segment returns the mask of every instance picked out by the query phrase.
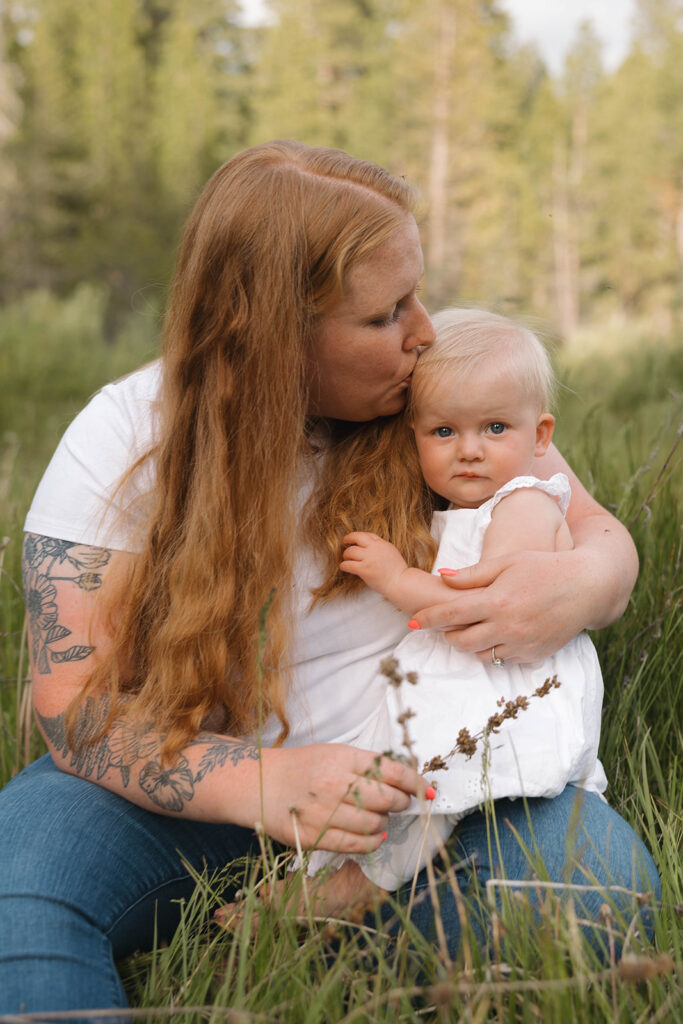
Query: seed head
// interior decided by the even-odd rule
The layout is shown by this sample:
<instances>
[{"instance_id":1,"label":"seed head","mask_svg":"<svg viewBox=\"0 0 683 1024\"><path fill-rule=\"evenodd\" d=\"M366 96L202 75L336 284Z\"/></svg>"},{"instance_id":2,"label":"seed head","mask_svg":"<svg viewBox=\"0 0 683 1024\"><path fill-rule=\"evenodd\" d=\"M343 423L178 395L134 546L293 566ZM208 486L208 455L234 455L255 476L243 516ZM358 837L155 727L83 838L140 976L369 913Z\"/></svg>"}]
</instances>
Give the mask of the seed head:
<instances>
[{"instance_id":1,"label":"seed head","mask_svg":"<svg viewBox=\"0 0 683 1024\"><path fill-rule=\"evenodd\" d=\"M448 770L448 765L445 759L439 755L437 755L423 765L422 774L426 774L434 771L443 770Z\"/></svg>"},{"instance_id":2,"label":"seed head","mask_svg":"<svg viewBox=\"0 0 683 1024\"><path fill-rule=\"evenodd\" d=\"M456 742L456 749L468 757L471 758L476 751L477 745L477 740L472 736L467 728L463 727L458 734Z\"/></svg>"},{"instance_id":3,"label":"seed head","mask_svg":"<svg viewBox=\"0 0 683 1024\"><path fill-rule=\"evenodd\" d=\"M401 684L403 677L398 670L399 664L396 658L390 656L380 661L380 673L384 675L390 685L397 687Z\"/></svg>"}]
</instances>

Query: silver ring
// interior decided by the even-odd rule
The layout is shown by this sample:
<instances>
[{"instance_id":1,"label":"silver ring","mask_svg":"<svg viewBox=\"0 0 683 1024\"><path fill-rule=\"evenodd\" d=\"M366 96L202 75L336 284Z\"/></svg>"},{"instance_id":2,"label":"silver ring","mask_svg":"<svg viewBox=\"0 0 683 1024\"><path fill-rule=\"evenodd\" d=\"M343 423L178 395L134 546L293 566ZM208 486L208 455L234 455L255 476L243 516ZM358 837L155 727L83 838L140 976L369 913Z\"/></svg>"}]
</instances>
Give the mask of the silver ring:
<instances>
[{"instance_id":1,"label":"silver ring","mask_svg":"<svg viewBox=\"0 0 683 1024\"><path fill-rule=\"evenodd\" d=\"M493 665L498 666L502 666L504 663L504 659L500 658L501 657L496 656L495 649L495 645L491 649L491 660Z\"/></svg>"}]
</instances>

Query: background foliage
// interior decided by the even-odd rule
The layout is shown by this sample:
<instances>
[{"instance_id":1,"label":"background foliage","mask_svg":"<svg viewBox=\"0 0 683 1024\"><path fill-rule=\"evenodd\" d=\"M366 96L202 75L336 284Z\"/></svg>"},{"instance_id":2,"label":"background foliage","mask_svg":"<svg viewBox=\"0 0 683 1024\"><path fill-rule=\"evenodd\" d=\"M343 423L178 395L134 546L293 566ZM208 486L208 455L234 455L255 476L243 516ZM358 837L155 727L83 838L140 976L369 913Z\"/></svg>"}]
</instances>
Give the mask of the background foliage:
<instances>
[{"instance_id":1,"label":"background foliage","mask_svg":"<svg viewBox=\"0 0 683 1024\"><path fill-rule=\"evenodd\" d=\"M540 315L561 337L570 337L581 324L647 316L665 333L680 319L683 246L683 3L679 0L638 0L632 50L620 67L609 73L602 67L599 42L587 24L577 36L561 79L550 78L536 50L513 44L509 18L493 0L269 0L267 24L246 28L235 0L0 0L0 302L40 286L64 294L85 280L106 287L105 334L111 341L139 289L163 292L180 224L209 173L244 145L280 136L342 147L409 177L422 191L429 303L476 301Z\"/></svg>"}]
</instances>

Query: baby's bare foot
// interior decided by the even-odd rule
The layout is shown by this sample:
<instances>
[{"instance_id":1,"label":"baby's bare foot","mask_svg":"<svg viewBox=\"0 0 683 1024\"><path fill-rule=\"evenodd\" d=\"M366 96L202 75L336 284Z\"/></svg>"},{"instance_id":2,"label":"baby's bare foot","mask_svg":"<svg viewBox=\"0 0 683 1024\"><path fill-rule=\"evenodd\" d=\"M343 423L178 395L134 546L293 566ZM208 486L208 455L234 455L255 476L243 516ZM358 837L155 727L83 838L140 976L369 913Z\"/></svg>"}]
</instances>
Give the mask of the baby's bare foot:
<instances>
[{"instance_id":1,"label":"baby's bare foot","mask_svg":"<svg viewBox=\"0 0 683 1024\"><path fill-rule=\"evenodd\" d=\"M275 908L293 910L297 918L305 919L309 913L316 918L342 917L354 921L361 921L364 913L387 895L384 891L369 881L354 861L347 861L332 875L321 874L319 878L305 878L281 880L264 885L259 892L259 898L265 903ZM220 907L214 914L214 919L220 924L233 930L242 918L240 903Z\"/></svg>"},{"instance_id":2,"label":"baby's bare foot","mask_svg":"<svg viewBox=\"0 0 683 1024\"><path fill-rule=\"evenodd\" d=\"M317 917L348 917L355 920L386 895L385 891L376 886L365 876L356 862L347 860L338 871L331 875L323 878L316 884L314 879L310 894L310 902L313 915Z\"/></svg>"}]
</instances>

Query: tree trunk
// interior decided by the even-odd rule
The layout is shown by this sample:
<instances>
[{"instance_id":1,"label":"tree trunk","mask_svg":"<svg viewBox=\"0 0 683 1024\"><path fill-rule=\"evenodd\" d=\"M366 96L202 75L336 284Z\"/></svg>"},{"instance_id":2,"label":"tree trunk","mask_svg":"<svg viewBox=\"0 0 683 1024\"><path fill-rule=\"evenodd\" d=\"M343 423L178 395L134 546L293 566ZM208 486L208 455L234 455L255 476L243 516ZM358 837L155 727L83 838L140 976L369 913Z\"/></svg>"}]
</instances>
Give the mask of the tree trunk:
<instances>
[{"instance_id":1,"label":"tree trunk","mask_svg":"<svg viewBox=\"0 0 683 1024\"><path fill-rule=\"evenodd\" d=\"M561 336L565 339L569 337L577 330L579 319L578 272L578 258L573 214L570 191L570 177L567 166L566 150L559 142L556 146L553 162L553 232L555 289L558 324Z\"/></svg>"},{"instance_id":2,"label":"tree trunk","mask_svg":"<svg viewBox=\"0 0 683 1024\"><path fill-rule=\"evenodd\" d=\"M456 12L452 0L441 0L437 8L437 46L435 58L433 121L428 189L429 213L427 232L427 263L430 275L430 293L437 302L442 301L440 286L445 276L451 281L453 274L445 275L447 226L447 195L449 148L449 127L451 107L452 67L455 49L456 29Z\"/></svg>"}]
</instances>

